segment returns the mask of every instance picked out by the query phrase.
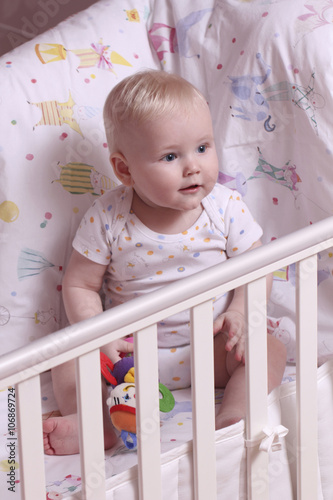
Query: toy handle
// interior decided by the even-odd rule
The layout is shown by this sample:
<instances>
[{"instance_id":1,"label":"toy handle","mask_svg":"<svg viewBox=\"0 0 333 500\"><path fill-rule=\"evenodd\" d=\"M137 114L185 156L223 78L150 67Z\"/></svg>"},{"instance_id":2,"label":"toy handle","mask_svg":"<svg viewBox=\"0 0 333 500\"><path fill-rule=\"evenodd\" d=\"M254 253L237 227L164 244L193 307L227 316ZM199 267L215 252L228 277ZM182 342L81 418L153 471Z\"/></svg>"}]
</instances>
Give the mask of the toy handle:
<instances>
[{"instance_id":1,"label":"toy handle","mask_svg":"<svg viewBox=\"0 0 333 500\"><path fill-rule=\"evenodd\" d=\"M117 384L117 381L111 372L113 371L114 367L114 366L111 360L102 352L100 353L101 369L102 374L108 382L114 386L118 385Z\"/></svg>"}]
</instances>

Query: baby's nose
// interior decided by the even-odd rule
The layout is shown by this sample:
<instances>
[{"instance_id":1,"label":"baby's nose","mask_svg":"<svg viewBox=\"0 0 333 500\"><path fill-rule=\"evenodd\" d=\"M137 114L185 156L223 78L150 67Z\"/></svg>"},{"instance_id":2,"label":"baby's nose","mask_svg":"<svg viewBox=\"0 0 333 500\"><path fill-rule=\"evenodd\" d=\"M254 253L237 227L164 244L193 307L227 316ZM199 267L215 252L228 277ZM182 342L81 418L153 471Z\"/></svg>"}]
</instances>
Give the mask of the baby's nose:
<instances>
[{"instance_id":1,"label":"baby's nose","mask_svg":"<svg viewBox=\"0 0 333 500\"><path fill-rule=\"evenodd\" d=\"M185 176L186 176L192 175L199 172L200 170L199 163L193 160L189 160L186 164L184 171Z\"/></svg>"}]
</instances>

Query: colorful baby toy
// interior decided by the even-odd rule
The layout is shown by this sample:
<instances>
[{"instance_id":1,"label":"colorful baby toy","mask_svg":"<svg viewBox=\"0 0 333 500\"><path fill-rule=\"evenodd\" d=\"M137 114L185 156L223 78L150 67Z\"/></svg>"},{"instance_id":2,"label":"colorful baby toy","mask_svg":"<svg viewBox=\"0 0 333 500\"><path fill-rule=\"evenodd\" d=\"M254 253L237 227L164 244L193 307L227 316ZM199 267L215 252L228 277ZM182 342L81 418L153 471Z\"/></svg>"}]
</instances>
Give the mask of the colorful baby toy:
<instances>
[{"instance_id":1,"label":"colorful baby toy","mask_svg":"<svg viewBox=\"0 0 333 500\"><path fill-rule=\"evenodd\" d=\"M111 361L104 353L101 353L101 370L104 377L113 387L107 400L107 404L109 408L111 420L116 429L120 432L121 437L126 447L131 450L135 450L137 446L136 429L136 410L135 389L134 366L134 359L132 355L124 357L114 364ZM159 383L159 390L162 396L160 400L160 411L165 413L170 411L174 408L175 402L173 395L164 385Z\"/></svg>"}]
</instances>

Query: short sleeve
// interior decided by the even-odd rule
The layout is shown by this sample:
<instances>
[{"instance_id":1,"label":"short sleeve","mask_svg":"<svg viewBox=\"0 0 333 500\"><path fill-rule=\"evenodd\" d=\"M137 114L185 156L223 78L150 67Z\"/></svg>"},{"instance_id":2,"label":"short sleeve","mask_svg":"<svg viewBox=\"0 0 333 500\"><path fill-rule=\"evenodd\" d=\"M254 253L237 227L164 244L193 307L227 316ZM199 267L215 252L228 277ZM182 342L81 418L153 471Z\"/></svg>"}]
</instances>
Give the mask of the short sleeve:
<instances>
[{"instance_id":1,"label":"short sleeve","mask_svg":"<svg viewBox=\"0 0 333 500\"><path fill-rule=\"evenodd\" d=\"M110 226L107 210L103 206L98 199L88 210L84 216L77 231L73 241L73 246L76 251L85 256L90 260L105 265L109 265L111 258L111 245L109 232Z\"/></svg>"},{"instance_id":2,"label":"short sleeve","mask_svg":"<svg viewBox=\"0 0 333 500\"><path fill-rule=\"evenodd\" d=\"M236 191L232 191L226 206L224 217L225 229L225 233L227 240L226 250L229 258L240 254L250 249L252 245L260 239L263 233L262 229L258 223L255 220L247 206L242 199L241 195Z\"/></svg>"}]
</instances>

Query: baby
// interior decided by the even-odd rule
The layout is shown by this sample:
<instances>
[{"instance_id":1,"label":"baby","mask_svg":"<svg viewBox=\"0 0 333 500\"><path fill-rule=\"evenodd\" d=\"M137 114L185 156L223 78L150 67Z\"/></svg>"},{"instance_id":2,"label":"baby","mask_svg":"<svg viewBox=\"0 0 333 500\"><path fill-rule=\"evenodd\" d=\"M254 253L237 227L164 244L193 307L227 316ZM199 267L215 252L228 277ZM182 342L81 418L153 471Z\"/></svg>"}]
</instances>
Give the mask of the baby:
<instances>
[{"instance_id":1,"label":"baby","mask_svg":"<svg viewBox=\"0 0 333 500\"><path fill-rule=\"evenodd\" d=\"M74 249L63 281L63 295L68 321L75 323L101 313L103 308L99 292L102 288L105 296L104 308L110 308L158 288L173 281L224 261L261 244L262 229L254 220L238 193L216 183L218 175L218 164L211 115L204 96L186 80L162 71L144 71L123 79L110 93L104 106L104 118L112 168L122 186L107 192L97 200L84 216L73 243ZM214 335L215 386L226 388L215 426L220 428L237 422L245 416L245 374L244 357L245 343L244 290L240 288L214 300L214 332L207 330L206 335ZM46 454L69 454L78 452L78 437L74 362L68 362L52 371L54 391L62 416L44 421L44 446ZM178 314L166 319L158 325L158 337L160 382L172 389L190 385L189 312ZM280 384L284 371L286 355L283 343L268 334L268 391ZM105 449L109 448L117 441L106 405L106 388L103 383ZM106 346L103 350L113 362L119 361L121 352L133 350L132 344L121 339ZM271 281L269 277L267 287L270 292Z\"/></svg>"}]
</instances>

